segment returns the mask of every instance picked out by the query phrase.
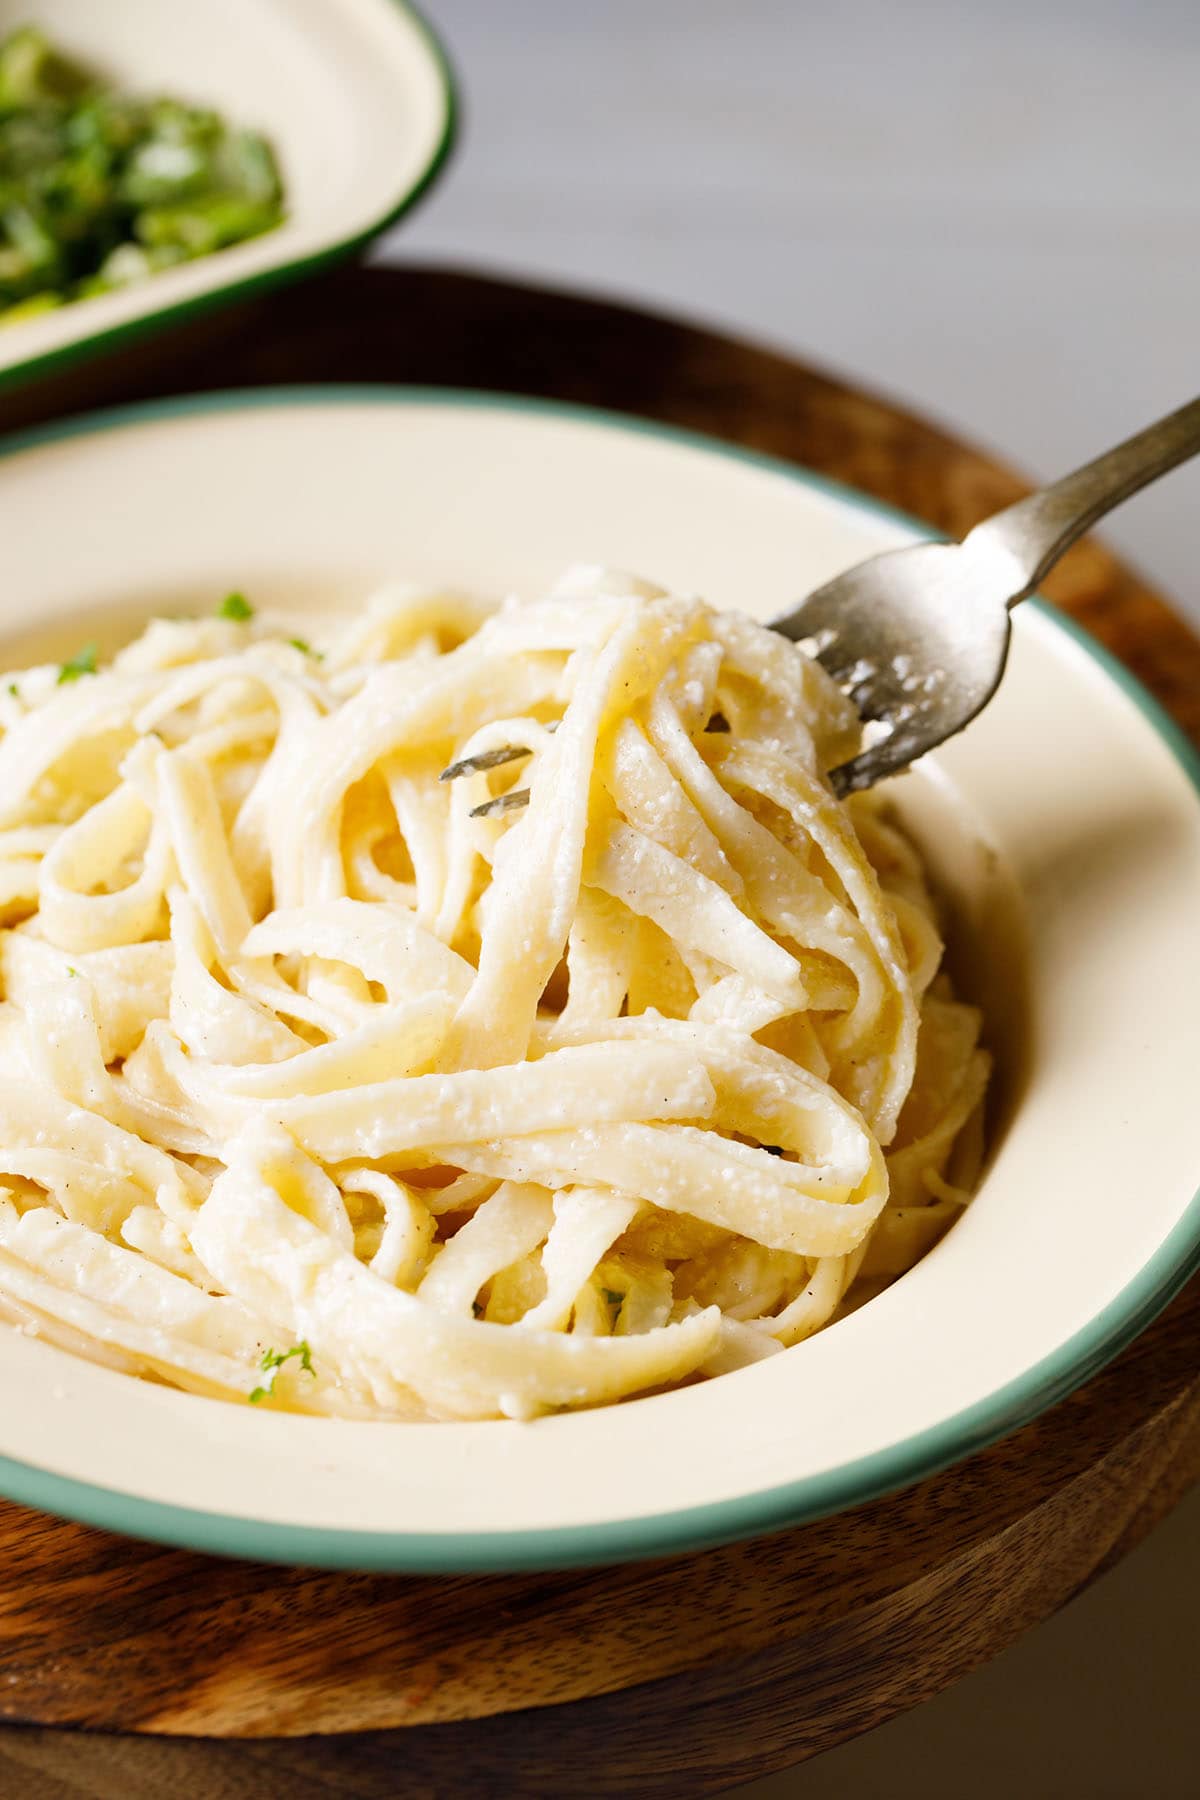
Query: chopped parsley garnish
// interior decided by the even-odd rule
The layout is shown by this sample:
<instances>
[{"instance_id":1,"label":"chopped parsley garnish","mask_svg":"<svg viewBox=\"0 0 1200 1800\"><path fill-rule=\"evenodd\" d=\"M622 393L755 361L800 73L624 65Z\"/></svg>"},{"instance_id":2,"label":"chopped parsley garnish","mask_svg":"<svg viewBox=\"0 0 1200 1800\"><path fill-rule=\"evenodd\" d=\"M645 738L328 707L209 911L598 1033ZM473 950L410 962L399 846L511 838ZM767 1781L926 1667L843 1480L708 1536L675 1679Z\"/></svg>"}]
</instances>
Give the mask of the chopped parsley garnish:
<instances>
[{"instance_id":1,"label":"chopped parsley garnish","mask_svg":"<svg viewBox=\"0 0 1200 1800\"><path fill-rule=\"evenodd\" d=\"M265 1385L255 1387L248 1396L250 1403L255 1404L272 1395L280 1368L290 1359L298 1357L303 1371L315 1377L310 1348L304 1339L283 1353L269 1347L264 1353L259 1366L263 1371L270 1371L270 1381Z\"/></svg>"},{"instance_id":2,"label":"chopped parsley garnish","mask_svg":"<svg viewBox=\"0 0 1200 1800\"><path fill-rule=\"evenodd\" d=\"M238 622L246 622L253 618L255 610L241 591L233 591L226 596L217 608L217 617Z\"/></svg>"},{"instance_id":3,"label":"chopped parsley garnish","mask_svg":"<svg viewBox=\"0 0 1200 1800\"><path fill-rule=\"evenodd\" d=\"M77 978L79 974L78 969L73 966L68 966L67 971L67 975L72 978Z\"/></svg>"},{"instance_id":4,"label":"chopped parsley garnish","mask_svg":"<svg viewBox=\"0 0 1200 1800\"><path fill-rule=\"evenodd\" d=\"M57 684L59 685L74 681L86 675L93 675L97 673L98 646L93 642L85 645L76 656L63 663L58 671Z\"/></svg>"},{"instance_id":5,"label":"chopped parsley garnish","mask_svg":"<svg viewBox=\"0 0 1200 1800\"><path fill-rule=\"evenodd\" d=\"M299 637L292 637L287 640L290 645L304 655L312 655L312 650L311 645L305 640Z\"/></svg>"},{"instance_id":6,"label":"chopped parsley garnish","mask_svg":"<svg viewBox=\"0 0 1200 1800\"><path fill-rule=\"evenodd\" d=\"M8 682L7 689L8 694L13 697L19 698L19 691L18 684L15 682Z\"/></svg>"},{"instance_id":7,"label":"chopped parsley garnish","mask_svg":"<svg viewBox=\"0 0 1200 1800\"><path fill-rule=\"evenodd\" d=\"M618 1308L623 1304L625 1297L624 1293L606 1288L602 1288L603 1297L608 1304Z\"/></svg>"}]
</instances>

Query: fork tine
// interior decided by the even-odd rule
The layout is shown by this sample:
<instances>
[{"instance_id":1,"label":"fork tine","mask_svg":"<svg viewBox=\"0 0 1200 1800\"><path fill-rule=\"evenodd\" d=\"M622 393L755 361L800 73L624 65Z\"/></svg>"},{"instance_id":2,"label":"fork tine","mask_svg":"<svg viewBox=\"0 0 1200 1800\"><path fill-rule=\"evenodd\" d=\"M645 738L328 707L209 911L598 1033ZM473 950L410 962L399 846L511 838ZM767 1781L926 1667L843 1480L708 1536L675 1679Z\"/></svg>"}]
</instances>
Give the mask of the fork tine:
<instances>
[{"instance_id":1,"label":"fork tine","mask_svg":"<svg viewBox=\"0 0 1200 1800\"><path fill-rule=\"evenodd\" d=\"M878 776L872 773L873 764L869 753L865 752L829 771L827 777L837 800L844 800L851 794L871 786Z\"/></svg>"},{"instance_id":2,"label":"fork tine","mask_svg":"<svg viewBox=\"0 0 1200 1800\"><path fill-rule=\"evenodd\" d=\"M467 775L485 772L531 754L526 746L506 745L463 758L453 763L441 772L439 780L443 782L456 780Z\"/></svg>"},{"instance_id":3,"label":"fork tine","mask_svg":"<svg viewBox=\"0 0 1200 1800\"><path fill-rule=\"evenodd\" d=\"M831 647L816 654L815 659L835 683L840 686L845 682L857 659L852 652Z\"/></svg>"},{"instance_id":4,"label":"fork tine","mask_svg":"<svg viewBox=\"0 0 1200 1800\"><path fill-rule=\"evenodd\" d=\"M821 665L835 682L844 682L848 672L861 658L861 650L855 645L852 634L845 634L839 620L836 624L838 601L830 583L826 588L817 590L790 613L782 623L786 628L784 634Z\"/></svg>"},{"instance_id":5,"label":"fork tine","mask_svg":"<svg viewBox=\"0 0 1200 1800\"><path fill-rule=\"evenodd\" d=\"M444 782L456 780L468 775L485 772L514 760L534 754L528 746L504 745L488 751L482 751L454 762L441 772L439 780ZM550 736L557 731L561 720L556 719L545 723L544 730Z\"/></svg>"},{"instance_id":6,"label":"fork tine","mask_svg":"<svg viewBox=\"0 0 1200 1800\"><path fill-rule=\"evenodd\" d=\"M507 792L491 799L472 809L468 815L472 818L480 818L523 808L530 803L530 789L521 789Z\"/></svg>"},{"instance_id":7,"label":"fork tine","mask_svg":"<svg viewBox=\"0 0 1200 1800\"><path fill-rule=\"evenodd\" d=\"M842 799L904 769L929 746L923 737L924 720L915 708L905 718L885 708L875 716L885 721L885 729L872 738L868 730L868 741L855 757L829 771L827 777L837 798Z\"/></svg>"}]
</instances>

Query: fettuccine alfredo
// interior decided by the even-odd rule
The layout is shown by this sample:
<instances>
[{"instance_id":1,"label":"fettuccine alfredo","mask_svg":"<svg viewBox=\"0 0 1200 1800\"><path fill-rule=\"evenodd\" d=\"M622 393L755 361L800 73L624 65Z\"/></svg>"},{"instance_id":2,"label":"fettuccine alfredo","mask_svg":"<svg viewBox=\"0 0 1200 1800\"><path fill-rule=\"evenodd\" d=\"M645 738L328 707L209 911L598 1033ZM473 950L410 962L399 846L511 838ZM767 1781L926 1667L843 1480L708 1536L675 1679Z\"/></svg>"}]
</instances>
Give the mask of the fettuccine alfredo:
<instances>
[{"instance_id":1,"label":"fettuccine alfredo","mask_svg":"<svg viewBox=\"0 0 1200 1800\"><path fill-rule=\"evenodd\" d=\"M812 659L746 618L590 568L571 571L544 600L496 604L456 593L394 587L308 642L233 594L211 619L157 620L107 664L93 650L0 680L0 1314L89 1358L204 1395L315 1413L391 1419L530 1418L717 1374L797 1343L917 1260L960 1212L978 1171L986 1064L977 1013L948 990L935 915L918 856L876 796L835 802L822 773L856 748L857 717Z\"/></svg>"}]
</instances>

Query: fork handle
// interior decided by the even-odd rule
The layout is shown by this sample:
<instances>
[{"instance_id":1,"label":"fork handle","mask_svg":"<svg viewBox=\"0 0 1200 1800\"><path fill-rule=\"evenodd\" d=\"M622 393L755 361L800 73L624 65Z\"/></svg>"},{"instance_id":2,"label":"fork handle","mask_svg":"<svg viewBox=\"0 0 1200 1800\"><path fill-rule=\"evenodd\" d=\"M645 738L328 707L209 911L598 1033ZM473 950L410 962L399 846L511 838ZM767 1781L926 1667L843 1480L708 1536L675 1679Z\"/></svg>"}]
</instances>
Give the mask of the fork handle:
<instances>
[{"instance_id":1,"label":"fork handle","mask_svg":"<svg viewBox=\"0 0 1200 1800\"><path fill-rule=\"evenodd\" d=\"M1004 551L1014 561L1021 584L1008 603L1014 604L1034 590L1063 553L1098 520L1130 496L1200 451L1200 401L1199 397L1066 476L984 520L971 531L963 542L989 552Z\"/></svg>"}]
</instances>

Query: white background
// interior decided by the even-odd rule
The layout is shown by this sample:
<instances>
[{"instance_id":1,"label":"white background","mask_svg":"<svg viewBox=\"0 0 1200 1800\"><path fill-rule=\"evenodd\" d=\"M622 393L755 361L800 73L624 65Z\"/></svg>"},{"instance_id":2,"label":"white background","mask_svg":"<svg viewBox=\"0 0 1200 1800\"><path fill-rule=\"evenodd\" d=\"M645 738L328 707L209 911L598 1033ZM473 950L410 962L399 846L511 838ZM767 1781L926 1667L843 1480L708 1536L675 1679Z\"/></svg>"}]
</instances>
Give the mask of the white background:
<instances>
[{"instance_id":1,"label":"white background","mask_svg":"<svg viewBox=\"0 0 1200 1800\"><path fill-rule=\"evenodd\" d=\"M483 265L658 306L775 344L933 415L1037 476L1053 477L1200 390L1200 0L425 0L451 48L465 92L465 127L456 164L418 216L384 240L383 256ZM1005 1655L926 1707L816 1761L741 1790L745 1800L859 1800L859 1796L1053 1800L1190 1800L1200 1787L1195 1671L1200 1664L1200 1497L1195 1496L1123 1566ZM1199 623L1200 464L1128 505L1106 534Z\"/></svg>"}]
</instances>

